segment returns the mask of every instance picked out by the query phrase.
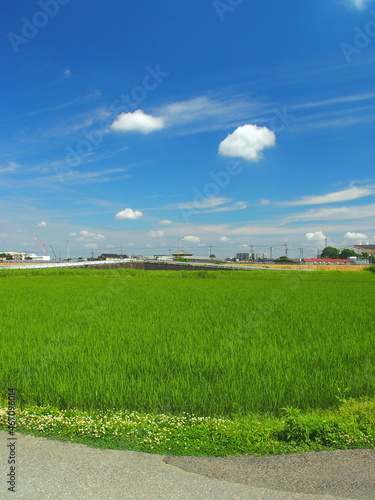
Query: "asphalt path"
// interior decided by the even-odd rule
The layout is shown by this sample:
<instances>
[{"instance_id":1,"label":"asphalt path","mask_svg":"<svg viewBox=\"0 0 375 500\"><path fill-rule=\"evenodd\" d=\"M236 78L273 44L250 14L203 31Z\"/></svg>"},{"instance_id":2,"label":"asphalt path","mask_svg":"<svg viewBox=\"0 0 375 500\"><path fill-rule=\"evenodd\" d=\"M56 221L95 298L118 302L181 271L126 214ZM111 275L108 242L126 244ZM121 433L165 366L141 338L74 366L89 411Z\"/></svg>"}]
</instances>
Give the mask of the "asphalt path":
<instances>
[{"instance_id":1,"label":"asphalt path","mask_svg":"<svg viewBox=\"0 0 375 500\"><path fill-rule=\"evenodd\" d=\"M181 457L168 457L135 452L95 449L83 445L18 434L16 436L16 482L15 493L8 491L7 476L9 472L8 456L10 439L8 433L0 432L1 456L1 475L0 500L43 500L47 499L60 500L117 500L121 499L138 500L190 500L194 499L217 500L310 500L344 498L375 499L375 450L357 450L345 452L326 452L267 457L233 457L229 458Z\"/></svg>"}]
</instances>

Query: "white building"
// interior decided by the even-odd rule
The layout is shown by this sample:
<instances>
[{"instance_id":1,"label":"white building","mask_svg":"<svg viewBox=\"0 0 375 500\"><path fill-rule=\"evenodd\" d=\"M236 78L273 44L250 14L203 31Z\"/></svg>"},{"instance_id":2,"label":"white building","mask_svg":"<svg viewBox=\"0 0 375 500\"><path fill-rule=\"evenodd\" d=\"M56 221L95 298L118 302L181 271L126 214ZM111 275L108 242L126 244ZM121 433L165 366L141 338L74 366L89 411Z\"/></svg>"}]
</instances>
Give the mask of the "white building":
<instances>
[{"instance_id":1,"label":"white building","mask_svg":"<svg viewBox=\"0 0 375 500\"><path fill-rule=\"evenodd\" d=\"M50 256L45 255L41 256L37 256L36 254L28 254L27 256L27 260L42 261L49 261L51 260Z\"/></svg>"}]
</instances>

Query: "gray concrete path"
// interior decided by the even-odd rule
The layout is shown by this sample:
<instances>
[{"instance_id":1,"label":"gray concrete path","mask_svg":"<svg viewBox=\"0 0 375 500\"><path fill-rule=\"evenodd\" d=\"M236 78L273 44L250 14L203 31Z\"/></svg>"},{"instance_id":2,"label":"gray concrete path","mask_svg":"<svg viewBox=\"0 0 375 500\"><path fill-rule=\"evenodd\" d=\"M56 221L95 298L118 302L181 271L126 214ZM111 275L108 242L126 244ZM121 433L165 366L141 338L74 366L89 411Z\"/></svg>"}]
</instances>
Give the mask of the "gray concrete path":
<instances>
[{"instance_id":1,"label":"gray concrete path","mask_svg":"<svg viewBox=\"0 0 375 500\"><path fill-rule=\"evenodd\" d=\"M215 461L210 465L212 477L207 477L207 470L200 470L203 466L200 458L186 457L186 464L172 462L180 459L134 452L95 449L82 445L17 434L16 449L16 493L9 492L6 474L10 472L7 460L7 447L9 435L0 431L1 459L0 469L1 475L0 500L43 500L47 499L66 500L118 500L123 499L136 500L178 500L204 499L209 500L298 500L334 499L339 497L330 494L316 495L299 493L295 486L289 491L276 491L277 485L268 489L257 484L253 485L250 480L245 484L240 484L239 477L234 473L225 473L225 460L233 469L234 459L208 459ZM198 469L194 472L181 469L188 464L197 463ZM375 491L373 497L353 496L353 487L350 496L340 496L339 498L375 498ZM215 460L221 460L216 467ZM216 468L216 477L212 472ZM301 472L305 476L306 468ZM347 467L352 467L348 462Z\"/></svg>"}]
</instances>

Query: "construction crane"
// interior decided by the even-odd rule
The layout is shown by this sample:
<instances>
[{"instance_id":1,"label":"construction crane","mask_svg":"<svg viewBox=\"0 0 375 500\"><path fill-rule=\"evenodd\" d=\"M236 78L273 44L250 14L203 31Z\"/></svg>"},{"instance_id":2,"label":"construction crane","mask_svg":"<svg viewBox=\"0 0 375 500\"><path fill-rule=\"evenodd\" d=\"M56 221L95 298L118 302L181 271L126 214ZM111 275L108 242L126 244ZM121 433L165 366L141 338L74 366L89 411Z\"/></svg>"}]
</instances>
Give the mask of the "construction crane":
<instances>
[{"instance_id":1,"label":"construction crane","mask_svg":"<svg viewBox=\"0 0 375 500\"><path fill-rule=\"evenodd\" d=\"M58 260L54 250L51 244L50 246L51 248L55 258L55 260Z\"/></svg>"},{"instance_id":2,"label":"construction crane","mask_svg":"<svg viewBox=\"0 0 375 500\"><path fill-rule=\"evenodd\" d=\"M32 235L32 236L43 248L43 254L46 255L46 243L43 243L39 240L38 239L36 236Z\"/></svg>"}]
</instances>

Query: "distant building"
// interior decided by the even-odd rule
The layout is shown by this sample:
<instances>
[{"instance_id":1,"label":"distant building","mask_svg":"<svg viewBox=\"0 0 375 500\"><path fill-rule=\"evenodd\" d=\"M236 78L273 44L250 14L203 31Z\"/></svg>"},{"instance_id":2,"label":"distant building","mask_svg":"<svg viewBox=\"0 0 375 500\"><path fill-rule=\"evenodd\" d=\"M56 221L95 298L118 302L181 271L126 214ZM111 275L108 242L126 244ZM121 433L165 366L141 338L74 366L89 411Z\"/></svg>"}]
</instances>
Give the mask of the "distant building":
<instances>
[{"instance_id":1,"label":"distant building","mask_svg":"<svg viewBox=\"0 0 375 500\"><path fill-rule=\"evenodd\" d=\"M130 258L126 255L110 254L102 254L98 256L98 260L121 260Z\"/></svg>"},{"instance_id":2,"label":"distant building","mask_svg":"<svg viewBox=\"0 0 375 500\"><path fill-rule=\"evenodd\" d=\"M26 253L22 252L11 252L7 251L9 252L0 252L0 260L25 260L26 257Z\"/></svg>"},{"instance_id":3,"label":"distant building","mask_svg":"<svg viewBox=\"0 0 375 500\"><path fill-rule=\"evenodd\" d=\"M324 259L316 258L312 258L310 259L303 259L302 263L303 262L306 264L329 264L334 265L349 264L353 264L354 262L350 259L334 259L330 258Z\"/></svg>"},{"instance_id":4,"label":"distant building","mask_svg":"<svg viewBox=\"0 0 375 500\"><path fill-rule=\"evenodd\" d=\"M28 254L26 258L27 260L40 261L50 261L51 259L51 257L47 255L39 256L35 254Z\"/></svg>"},{"instance_id":5,"label":"distant building","mask_svg":"<svg viewBox=\"0 0 375 500\"><path fill-rule=\"evenodd\" d=\"M371 254L375 254L375 245L370 245L370 244L368 245L356 245L351 248L353 248L362 252Z\"/></svg>"},{"instance_id":6,"label":"distant building","mask_svg":"<svg viewBox=\"0 0 375 500\"><path fill-rule=\"evenodd\" d=\"M189 257L193 256L193 254L184 250L180 250L172 254L174 258L175 257Z\"/></svg>"},{"instance_id":7,"label":"distant building","mask_svg":"<svg viewBox=\"0 0 375 500\"><path fill-rule=\"evenodd\" d=\"M248 253L237 253L236 255L236 259L238 259L240 261L246 261L250 260L250 254Z\"/></svg>"},{"instance_id":8,"label":"distant building","mask_svg":"<svg viewBox=\"0 0 375 500\"><path fill-rule=\"evenodd\" d=\"M171 255L154 255L153 258L154 260L163 261L173 261L173 256Z\"/></svg>"}]
</instances>

